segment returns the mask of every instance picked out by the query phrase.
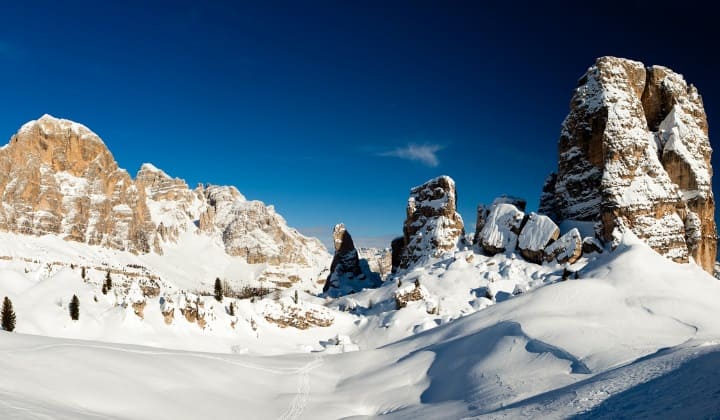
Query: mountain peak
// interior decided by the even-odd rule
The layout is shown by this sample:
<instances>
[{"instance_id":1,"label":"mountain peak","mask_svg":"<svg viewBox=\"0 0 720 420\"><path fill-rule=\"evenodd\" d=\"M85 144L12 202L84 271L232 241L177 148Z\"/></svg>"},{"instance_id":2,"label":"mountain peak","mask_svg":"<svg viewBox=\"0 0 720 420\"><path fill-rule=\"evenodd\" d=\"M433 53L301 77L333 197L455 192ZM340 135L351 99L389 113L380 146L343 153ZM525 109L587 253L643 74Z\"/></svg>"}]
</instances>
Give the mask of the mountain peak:
<instances>
[{"instance_id":1,"label":"mountain peak","mask_svg":"<svg viewBox=\"0 0 720 420\"><path fill-rule=\"evenodd\" d=\"M154 174L156 174L164 178L172 179L171 178L173 177L171 177L164 171L158 168L154 165L151 163L143 163L141 166L140 170L138 171L138 175L143 172L150 172Z\"/></svg>"},{"instance_id":2,"label":"mountain peak","mask_svg":"<svg viewBox=\"0 0 720 420\"><path fill-rule=\"evenodd\" d=\"M85 125L66 119L58 118L48 114L43 114L40 118L26 122L19 130L17 134L32 132L34 130L39 130L44 136L48 136L52 134L68 134L63 137L70 138L69 134L74 134L80 139L87 140L104 145L102 139Z\"/></svg>"}]
</instances>

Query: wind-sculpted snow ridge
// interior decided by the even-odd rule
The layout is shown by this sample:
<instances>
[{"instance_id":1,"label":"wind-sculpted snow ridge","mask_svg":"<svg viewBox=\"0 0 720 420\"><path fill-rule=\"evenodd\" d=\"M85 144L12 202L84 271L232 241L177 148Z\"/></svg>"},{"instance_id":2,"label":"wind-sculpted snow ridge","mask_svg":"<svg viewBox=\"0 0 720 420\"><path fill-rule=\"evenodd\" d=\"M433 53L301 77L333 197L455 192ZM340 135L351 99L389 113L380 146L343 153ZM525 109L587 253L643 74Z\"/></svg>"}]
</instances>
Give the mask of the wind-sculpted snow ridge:
<instances>
[{"instance_id":1,"label":"wind-sculpted snow ridge","mask_svg":"<svg viewBox=\"0 0 720 420\"><path fill-rule=\"evenodd\" d=\"M716 227L714 217L714 199L711 186L711 149L708 137L708 126L701 98L696 88L686 83L682 76L665 67L658 66L646 67L639 62L613 57L601 57L582 77L572 99L570 112L563 124L560 137L558 172L547 178L539 210L559 220L597 221L598 236L607 241L617 241L623 230L630 230L661 254L677 262L687 262L690 256L708 272L712 272L716 256Z\"/></svg>"},{"instance_id":2,"label":"wind-sculpted snow ridge","mask_svg":"<svg viewBox=\"0 0 720 420\"><path fill-rule=\"evenodd\" d=\"M715 399L697 399L697 395L713 395L720 390L716 366L720 351L720 322L713 313L720 295L720 284L695 265L678 265L660 256L628 232L613 251L581 257L572 267L581 274L561 282L562 264L537 265L501 254L490 257L468 251L455 251L451 259L435 259L408 272L377 289L365 290L337 300L325 309L335 317L333 326L308 328L300 334L256 318L256 329L242 319L251 315L249 301L238 306L236 329L219 327L230 319L219 303L205 299L207 326L201 341L198 326L180 322L171 325L196 347L182 351L0 332L0 366L5 380L0 382L0 417L96 418L101 417L180 419L210 417L338 419L352 415L398 418L565 418L577 415L614 417L624 408L637 417L668 412L673 417L709 417L718 411ZM114 312L114 329L139 341L151 338L167 346L169 336L156 328L149 313L158 303L148 300L144 321L128 311ZM56 284L63 289L77 280L71 271L60 271L27 289L26 298L16 298L18 313L28 317L30 305L46 307L45 318L58 310L51 301L38 300L39 290ZM81 319L75 323L69 320L52 326L56 334L87 337L107 307L81 294ZM421 298L397 310L392 294L421 288ZM278 301L261 301L259 308L271 314L282 305L295 306L288 295ZM22 285L5 267L1 294L14 287L19 296ZM335 310L335 304L356 302L354 309ZM273 354L294 344L298 354ZM515 294L508 292L512 284L531 287ZM428 311L427 299L436 299L438 311ZM469 302L484 302L485 309L477 312ZM172 399L162 398L170 383L173 387ZM313 308L308 295L298 307ZM42 317L36 316L31 325L42 325ZM95 335L94 340L108 340L109 336ZM231 352L235 354L213 354L201 351ZM108 384L98 393L97 383Z\"/></svg>"}]
</instances>

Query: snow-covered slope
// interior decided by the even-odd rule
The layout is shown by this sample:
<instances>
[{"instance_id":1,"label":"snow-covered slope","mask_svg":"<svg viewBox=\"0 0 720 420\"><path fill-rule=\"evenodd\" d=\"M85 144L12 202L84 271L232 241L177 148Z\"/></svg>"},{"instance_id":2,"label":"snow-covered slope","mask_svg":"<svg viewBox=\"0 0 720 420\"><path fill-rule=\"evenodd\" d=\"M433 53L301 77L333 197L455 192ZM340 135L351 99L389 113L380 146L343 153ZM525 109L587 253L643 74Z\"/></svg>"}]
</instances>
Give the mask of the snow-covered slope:
<instances>
[{"instance_id":1,"label":"snow-covered slope","mask_svg":"<svg viewBox=\"0 0 720 420\"><path fill-rule=\"evenodd\" d=\"M346 324L352 341L360 343L360 351L335 354L332 341L314 346L314 353L260 357L244 354L209 354L0 333L0 386L0 416L36 418L52 413L52 418L196 418L200 417L283 418L336 418L385 415L391 418L510 418L527 417L562 418L583 413L610 418L621 408L640 415L650 413L700 417L717 412L716 400L696 397L720 391L716 363L720 350L720 320L714 314L720 294L720 284L696 265L680 265L666 260L631 235L626 235L618 249L583 262L578 279L556 282L499 302L471 315L443 324L442 310L429 330L407 337L405 316L414 312L412 304L396 312L374 336L385 335L389 344L377 347L362 337L370 332L352 322ZM453 306L440 291L458 283L452 263L440 275L424 277L420 283L443 304ZM363 326L382 316L377 304L360 322ZM689 400L696 395L691 411L679 411L679 402ZM108 389L96 393L96 383L105 383ZM651 402L645 395L650 386L654 395ZM359 300L377 296L368 291ZM435 269L447 264L438 260Z\"/></svg>"}]
</instances>

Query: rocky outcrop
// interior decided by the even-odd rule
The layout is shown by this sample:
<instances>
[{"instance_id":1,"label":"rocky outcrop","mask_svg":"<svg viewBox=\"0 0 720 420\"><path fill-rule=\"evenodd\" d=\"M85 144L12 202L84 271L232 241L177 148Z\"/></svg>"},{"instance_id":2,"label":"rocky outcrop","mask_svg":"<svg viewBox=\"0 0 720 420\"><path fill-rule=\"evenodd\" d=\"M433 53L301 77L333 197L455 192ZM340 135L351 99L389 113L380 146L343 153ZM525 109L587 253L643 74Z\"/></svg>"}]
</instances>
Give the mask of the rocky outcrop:
<instances>
[{"instance_id":1,"label":"rocky outcrop","mask_svg":"<svg viewBox=\"0 0 720 420\"><path fill-rule=\"evenodd\" d=\"M292 264L319 266L323 263L327 254L325 248L318 239L306 237L288 226L283 217L276 213L273 206L265 206L261 201L248 201L233 187L208 186L197 191L203 197L206 205L199 218L199 230L209 233L218 232L221 236L226 252L231 255L244 257L250 264L268 263L273 265Z\"/></svg>"},{"instance_id":2,"label":"rocky outcrop","mask_svg":"<svg viewBox=\"0 0 720 420\"><path fill-rule=\"evenodd\" d=\"M436 300L432 298L428 290L417 281L413 284L407 285L395 291L393 295L394 297L397 309L401 309L407 307L410 302L424 301L426 312L430 314L436 314L438 309L438 304Z\"/></svg>"},{"instance_id":3,"label":"rocky outcrop","mask_svg":"<svg viewBox=\"0 0 720 420\"><path fill-rule=\"evenodd\" d=\"M351 236L343 223L335 225L333 232L333 240L335 251L330 268L330 275L326 281L323 290L325 293L332 287L338 288L342 279L347 278L357 277L362 275L358 254Z\"/></svg>"},{"instance_id":4,"label":"rocky outcrop","mask_svg":"<svg viewBox=\"0 0 720 420\"><path fill-rule=\"evenodd\" d=\"M144 191L137 188L129 174L118 166L110 152L100 138L86 127L73 122L45 115L39 119L25 124L0 151L0 230L33 235L53 234L69 240L139 253L159 250L154 237L154 227L146 204Z\"/></svg>"},{"instance_id":5,"label":"rocky outcrop","mask_svg":"<svg viewBox=\"0 0 720 420\"><path fill-rule=\"evenodd\" d=\"M152 220L156 225L156 233L160 241L175 242L179 239L179 235L190 227L188 221L189 217L199 205L197 194L189 189L187 184L181 179L171 177L150 163L144 163L136 176L135 182L139 190L144 191Z\"/></svg>"},{"instance_id":6,"label":"rocky outcrop","mask_svg":"<svg viewBox=\"0 0 720 420\"><path fill-rule=\"evenodd\" d=\"M319 305L315 305L302 302L296 303L291 299L286 297L276 301L271 301L267 300L263 302L265 306L262 312L266 321L275 324L281 328L291 327L302 330L305 330L312 327L327 327L332 325L334 321L334 317L328 309Z\"/></svg>"},{"instance_id":7,"label":"rocky outcrop","mask_svg":"<svg viewBox=\"0 0 720 420\"><path fill-rule=\"evenodd\" d=\"M473 239L473 244L481 244L481 233L484 228L492 206L487 206L483 204L479 204L477 207L476 225L475 232Z\"/></svg>"},{"instance_id":8,"label":"rocky outcrop","mask_svg":"<svg viewBox=\"0 0 720 420\"><path fill-rule=\"evenodd\" d=\"M332 295L336 296L349 294L367 288L378 287L381 283L381 278L379 272L373 272L370 268L367 260L359 258L359 254L349 233L343 223L335 225L333 232L333 238L335 253L330 268L330 273L324 285L323 292L331 292Z\"/></svg>"},{"instance_id":9,"label":"rocky outcrop","mask_svg":"<svg viewBox=\"0 0 720 420\"><path fill-rule=\"evenodd\" d=\"M404 248L400 263L400 268L407 268L426 257L438 257L457 248L459 242L464 240L464 227L462 219L456 209L456 193L454 180L447 176L440 176L412 189L409 197L403 231L404 235Z\"/></svg>"},{"instance_id":10,"label":"rocky outcrop","mask_svg":"<svg viewBox=\"0 0 720 420\"><path fill-rule=\"evenodd\" d=\"M587 237L583 239L582 246L582 254L603 253L603 247L600 241L593 237Z\"/></svg>"},{"instance_id":11,"label":"rocky outcrop","mask_svg":"<svg viewBox=\"0 0 720 420\"><path fill-rule=\"evenodd\" d=\"M402 255L404 251L405 242L404 241L404 237L395 237L391 242L391 272L395 273L399 267L402 259Z\"/></svg>"},{"instance_id":12,"label":"rocky outcrop","mask_svg":"<svg viewBox=\"0 0 720 420\"><path fill-rule=\"evenodd\" d=\"M558 172L546 179L539 211L559 220L597 221L597 235L605 241L615 241L624 230L630 230L659 253L678 262L687 262L690 256L708 272L712 271L717 251L713 193L711 187L711 147L708 139L707 122L701 99L695 87L686 83L682 76L664 67L654 66L646 68L642 63L613 57L601 57L582 77L572 99L570 112L563 124L560 137Z\"/></svg>"}]
</instances>

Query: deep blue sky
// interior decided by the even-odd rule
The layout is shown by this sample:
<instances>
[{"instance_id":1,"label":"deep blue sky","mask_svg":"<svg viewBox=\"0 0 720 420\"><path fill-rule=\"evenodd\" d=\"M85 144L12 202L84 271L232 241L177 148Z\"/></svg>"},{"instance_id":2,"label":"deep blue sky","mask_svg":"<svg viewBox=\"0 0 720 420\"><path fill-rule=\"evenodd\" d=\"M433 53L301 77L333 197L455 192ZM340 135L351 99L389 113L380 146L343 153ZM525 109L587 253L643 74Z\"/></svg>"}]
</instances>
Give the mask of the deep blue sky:
<instances>
[{"instance_id":1,"label":"deep blue sky","mask_svg":"<svg viewBox=\"0 0 720 420\"><path fill-rule=\"evenodd\" d=\"M235 185L249 198L275 205L293 227L327 237L333 224L342 220L361 243L370 243L370 237L400 235L409 188L444 173L457 180L460 207L469 231L474 229L476 205L502 193L524 196L535 209L545 175L556 168L558 134L576 81L598 55L618 55L673 68L697 86L704 99L712 131L720 117L714 11L688 1L648 5L641 2L572 2L534 6L520 2L315 2L151 2L22 2L0 3L0 139L3 144L25 122L46 113L84 123L101 136L122 166L134 174L143 162L150 162L194 186L199 182ZM436 152L424 162L397 158L412 144Z\"/></svg>"}]
</instances>

